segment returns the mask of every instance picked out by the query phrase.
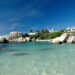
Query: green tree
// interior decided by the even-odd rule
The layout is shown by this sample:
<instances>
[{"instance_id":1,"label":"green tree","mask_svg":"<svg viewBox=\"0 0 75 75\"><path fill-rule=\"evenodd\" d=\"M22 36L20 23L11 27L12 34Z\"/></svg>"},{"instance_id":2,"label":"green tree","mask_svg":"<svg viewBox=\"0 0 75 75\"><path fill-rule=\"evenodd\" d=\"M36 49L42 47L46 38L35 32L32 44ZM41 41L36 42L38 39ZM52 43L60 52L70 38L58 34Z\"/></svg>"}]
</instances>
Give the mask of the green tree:
<instances>
[{"instance_id":1,"label":"green tree","mask_svg":"<svg viewBox=\"0 0 75 75\"><path fill-rule=\"evenodd\" d=\"M24 39L25 37L29 37L29 34L25 33L26 34L23 34Z\"/></svg>"},{"instance_id":2,"label":"green tree","mask_svg":"<svg viewBox=\"0 0 75 75\"><path fill-rule=\"evenodd\" d=\"M63 32L59 31L60 32L54 32L50 33L50 38L55 38L61 36Z\"/></svg>"}]
</instances>

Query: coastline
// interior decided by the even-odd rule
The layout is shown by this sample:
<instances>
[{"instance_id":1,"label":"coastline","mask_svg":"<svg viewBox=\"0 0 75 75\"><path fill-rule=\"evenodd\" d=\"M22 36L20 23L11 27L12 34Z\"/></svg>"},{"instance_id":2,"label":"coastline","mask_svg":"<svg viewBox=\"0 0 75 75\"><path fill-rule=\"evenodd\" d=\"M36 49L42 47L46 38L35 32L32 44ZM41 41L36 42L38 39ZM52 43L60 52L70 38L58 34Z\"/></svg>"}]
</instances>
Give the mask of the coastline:
<instances>
[{"instance_id":1,"label":"coastline","mask_svg":"<svg viewBox=\"0 0 75 75\"><path fill-rule=\"evenodd\" d=\"M0 36L0 43L19 43L32 42L49 42L55 44L69 43L75 43L75 31L74 26L73 28L62 30L49 32L49 30L45 29L38 32L27 33L15 32L10 32L9 34L2 36Z\"/></svg>"}]
</instances>

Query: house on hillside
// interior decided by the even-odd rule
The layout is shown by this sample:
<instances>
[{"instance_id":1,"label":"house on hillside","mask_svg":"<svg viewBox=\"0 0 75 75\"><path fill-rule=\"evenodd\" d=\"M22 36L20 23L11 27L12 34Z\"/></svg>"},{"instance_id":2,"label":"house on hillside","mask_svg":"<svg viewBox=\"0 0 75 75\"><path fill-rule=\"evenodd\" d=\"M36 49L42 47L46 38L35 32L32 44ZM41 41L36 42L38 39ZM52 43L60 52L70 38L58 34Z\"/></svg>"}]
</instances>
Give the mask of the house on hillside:
<instances>
[{"instance_id":1,"label":"house on hillside","mask_svg":"<svg viewBox=\"0 0 75 75\"><path fill-rule=\"evenodd\" d=\"M72 27L67 27L65 31L70 32L75 32L75 27L74 26Z\"/></svg>"},{"instance_id":2,"label":"house on hillside","mask_svg":"<svg viewBox=\"0 0 75 75\"><path fill-rule=\"evenodd\" d=\"M55 30L52 28L53 29L49 30L50 34L52 32L58 32L60 30Z\"/></svg>"},{"instance_id":3,"label":"house on hillside","mask_svg":"<svg viewBox=\"0 0 75 75\"><path fill-rule=\"evenodd\" d=\"M31 35L35 35L37 33L35 32L31 32L27 34Z\"/></svg>"}]
</instances>

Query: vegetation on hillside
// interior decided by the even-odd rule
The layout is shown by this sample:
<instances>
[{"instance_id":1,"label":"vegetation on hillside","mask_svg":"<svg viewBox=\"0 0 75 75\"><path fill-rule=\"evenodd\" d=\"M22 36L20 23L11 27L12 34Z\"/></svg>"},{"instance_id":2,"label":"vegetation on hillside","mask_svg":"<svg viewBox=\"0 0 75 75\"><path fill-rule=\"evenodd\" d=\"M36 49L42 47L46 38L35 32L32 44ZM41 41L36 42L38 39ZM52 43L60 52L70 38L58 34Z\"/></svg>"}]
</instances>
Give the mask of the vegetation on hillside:
<instances>
[{"instance_id":1,"label":"vegetation on hillside","mask_svg":"<svg viewBox=\"0 0 75 75\"><path fill-rule=\"evenodd\" d=\"M55 38L61 36L63 32L59 31L58 32L54 32L50 33L50 38Z\"/></svg>"},{"instance_id":2,"label":"vegetation on hillside","mask_svg":"<svg viewBox=\"0 0 75 75\"><path fill-rule=\"evenodd\" d=\"M58 37L65 31L63 30L62 30L54 32L49 32L49 30L47 29L43 29L45 30L37 31L38 32L34 35L32 35L24 34L23 37L30 37L31 39L35 38L36 39L51 39L57 37Z\"/></svg>"}]
</instances>

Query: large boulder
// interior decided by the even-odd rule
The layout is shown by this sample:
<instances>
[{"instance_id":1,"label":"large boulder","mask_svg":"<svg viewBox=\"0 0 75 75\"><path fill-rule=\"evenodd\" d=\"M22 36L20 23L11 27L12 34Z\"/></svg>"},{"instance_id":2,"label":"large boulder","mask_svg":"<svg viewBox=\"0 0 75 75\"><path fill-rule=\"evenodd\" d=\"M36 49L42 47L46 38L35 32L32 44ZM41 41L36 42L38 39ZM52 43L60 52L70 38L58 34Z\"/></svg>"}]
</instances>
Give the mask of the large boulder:
<instances>
[{"instance_id":1,"label":"large boulder","mask_svg":"<svg viewBox=\"0 0 75 75\"><path fill-rule=\"evenodd\" d=\"M36 41L36 38L32 38L31 41L34 42Z\"/></svg>"},{"instance_id":2,"label":"large boulder","mask_svg":"<svg viewBox=\"0 0 75 75\"><path fill-rule=\"evenodd\" d=\"M52 39L52 41L51 42L55 44L61 44L62 42L58 39L61 37L59 37Z\"/></svg>"},{"instance_id":3,"label":"large boulder","mask_svg":"<svg viewBox=\"0 0 75 75\"><path fill-rule=\"evenodd\" d=\"M55 38L50 42L58 44L63 43L65 43L67 40L69 36L69 34L67 33L62 34L60 37L58 37Z\"/></svg>"},{"instance_id":4,"label":"large boulder","mask_svg":"<svg viewBox=\"0 0 75 75\"><path fill-rule=\"evenodd\" d=\"M16 38L22 37L23 34L19 32L10 32L9 36L9 40L18 39Z\"/></svg>"},{"instance_id":5,"label":"large boulder","mask_svg":"<svg viewBox=\"0 0 75 75\"><path fill-rule=\"evenodd\" d=\"M20 37L15 39L10 40L10 42L18 42L16 43L21 42L29 42L30 41L30 37L22 38L24 37Z\"/></svg>"},{"instance_id":6,"label":"large boulder","mask_svg":"<svg viewBox=\"0 0 75 75\"><path fill-rule=\"evenodd\" d=\"M24 38L22 37L18 37L20 38L13 39L8 42L14 43L15 41L17 43L22 42L26 42L28 41Z\"/></svg>"},{"instance_id":7,"label":"large boulder","mask_svg":"<svg viewBox=\"0 0 75 75\"><path fill-rule=\"evenodd\" d=\"M0 37L0 43L8 43L9 42L6 38L2 37Z\"/></svg>"},{"instance_id":8,"label":"large boulder","mask_svg":"<svg viewBox=\"0 0 75 75\"><path fill-rule=\"evenodd\" d=\"M60 36L59 40L64 43L66 43L69 36L69 33L64 33Z\"/></svg>"},{"instance_id":9,"label":"large boulder","mask_svg":"<svg viewBox=\"0 0 75 75\"><path fill-rule=\"evenodd\" d=\"M67 39L67 43L75 43L75 36L69 36L68 41Z\"/></svg>"},{"instance_id":10,"label":"large boulder","mask_svg":"<svg viewBox=\"0 0 75 75\"><path fill-rule=\"evenodd\" d=\"M18 39L17 37L16 42L27 42L27 40L25 38L21 37L19 38Z\"/></svg>"},{"instance_id":11,"label":"large boulder","mask_svg":"<svg viewBox=\"0 0 75 75\"><path fill-rule=\"evenodd\" d=\"M28 42L31 40L30 37L25 37L25 40Z\"/></svg>"}]
</instances>

